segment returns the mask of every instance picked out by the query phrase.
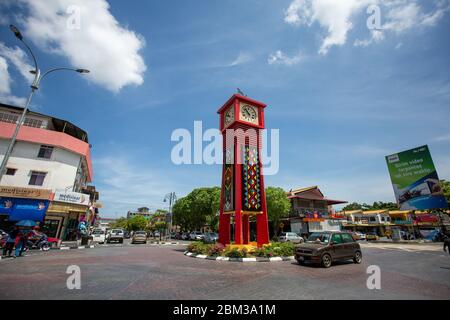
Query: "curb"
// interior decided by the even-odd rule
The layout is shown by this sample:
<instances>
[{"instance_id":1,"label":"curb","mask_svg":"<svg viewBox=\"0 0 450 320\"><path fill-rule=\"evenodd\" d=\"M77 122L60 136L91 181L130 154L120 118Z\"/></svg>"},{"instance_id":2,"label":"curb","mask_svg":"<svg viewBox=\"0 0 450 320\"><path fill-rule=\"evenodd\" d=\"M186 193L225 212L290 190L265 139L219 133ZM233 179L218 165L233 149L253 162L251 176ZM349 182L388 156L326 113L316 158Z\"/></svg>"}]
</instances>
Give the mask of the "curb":
<instances>
[{"instance_id":1,"label":"curb","mask_svg":"<svg viewBox=\"0 0 450 320\"><path fill-rule=\"evenodd\" d=\"M54 250L64 250L81 249L86 249L95 248L95 245L85 245L87 246L82 246L68 247L64 246L57 248L51 249Z\"/></svg>"},{"instance_id":2,"label":"curb","mask_svg":"<svg viewBox=\"0 0 450 320\"><path fill-rule=\"evenodd\" d=\"M149 244L154 245L178 245L181 243L177 242L149 242Z\"/></svg>"},{"instance_id":3,"label":"curb","mask_svg":"<svg viewBox=\"0 0 450 320\"><path fill-rule=\"evenodd\" d=\"M223 261L234 262L276 262L289 261L293 261L295 260L294 256L284 257L274 257L268 258L262 257L258 257L236 258L232 258L220 256L210 256L198 254L195 254L191 252L186 251L185 250L184 255L194 258L197 258L205 260Z\"/></svg>"}]
</instances>

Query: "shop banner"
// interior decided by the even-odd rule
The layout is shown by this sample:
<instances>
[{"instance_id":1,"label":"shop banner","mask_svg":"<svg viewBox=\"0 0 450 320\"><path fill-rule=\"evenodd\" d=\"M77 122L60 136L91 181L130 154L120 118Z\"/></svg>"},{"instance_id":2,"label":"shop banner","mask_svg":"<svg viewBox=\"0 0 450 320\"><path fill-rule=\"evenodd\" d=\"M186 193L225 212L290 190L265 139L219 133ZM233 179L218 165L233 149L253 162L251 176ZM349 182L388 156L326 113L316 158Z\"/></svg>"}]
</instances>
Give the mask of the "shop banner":
<instances>
[{"instance_id":1,"label":"shop banner","mask_svg":"<svg viewBox=\"0 0 450 320\"><path fill-rule=\"evenodd\" d=\"M24 199L16 198L0 197L0 214L9 215L8 220L11 221L30 220L42 222L43 220L49 205L49 201L47 200Z\"/></svg>"},{"instance_id":2,"label":"shop banner","mask_svg":"<svg viewBox=\"0 0 450 320\"><path fill-rule=\"evenodd\" d=\"M60 191L56 190L54 198L53 201L70 203L84 205L88 206L90 202L90 198L89 195L80 193L72 192Z\"/></svg>"},{"instance_id":3,"label":"shop banner","mask_svg":"<svg viewBox=\"0 0 450 320\"><path fill-rule=\"evenodd\" d=\"M397 202L400 206L400 210L420 210L444 208L449 208L439 183L439 179L427 145L417 148L386 156L386 160L394 191Z\"/></svg>"},{"instance_id":4,"label":"shop banner","mask_svg":"<svg viewBox=\"0 0 450 320\"><path fill-rule=\"evenodd\" d=\"M41 199L46 200L50 199L51 194L51 190L45 189L32 188L28 188L9 186L0 186L0 196L3 197L29 198L34 199Z\"/></svg>"}]
</instances>

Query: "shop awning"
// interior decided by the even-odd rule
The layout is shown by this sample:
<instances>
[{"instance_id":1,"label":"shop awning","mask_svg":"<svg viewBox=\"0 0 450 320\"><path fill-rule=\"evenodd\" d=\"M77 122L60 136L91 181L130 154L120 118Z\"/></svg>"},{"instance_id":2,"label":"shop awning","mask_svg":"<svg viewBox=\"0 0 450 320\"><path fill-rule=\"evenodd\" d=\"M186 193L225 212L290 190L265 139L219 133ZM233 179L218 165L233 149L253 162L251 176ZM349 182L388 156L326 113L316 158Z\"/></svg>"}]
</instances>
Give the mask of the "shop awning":
<instances>
[{"instance_id":1,"label":"shop awning","mask_svg":"<svg viewBox=\"0 0 450 320\"><path fill-rule=\"evenodd\" d=\"M49 200L31 199L14 198L4 197L0 197L0 214L9 215L8 220L10 221L31 220L41 222L43 221L47 210L49 205Z\"/></svg>"}]
</instances>

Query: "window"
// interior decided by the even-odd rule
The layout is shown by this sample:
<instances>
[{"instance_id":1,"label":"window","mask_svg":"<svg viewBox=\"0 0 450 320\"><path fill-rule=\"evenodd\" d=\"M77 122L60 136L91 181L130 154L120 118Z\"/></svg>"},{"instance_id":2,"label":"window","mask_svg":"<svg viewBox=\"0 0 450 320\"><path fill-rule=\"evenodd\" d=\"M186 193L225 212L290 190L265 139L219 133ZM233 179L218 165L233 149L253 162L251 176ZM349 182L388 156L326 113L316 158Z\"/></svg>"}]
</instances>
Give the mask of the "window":
<instances>
[{"instance_id":1,"label":"window","mask_svg":"<svg viewBox=\"0 0 450 320\"><path fill-rule=\"evenodd\" d=\"M7 168L6 171L6 175L15 175L15 174L17 170L18 169L11 168Z\"/></svg>"},{"instance_id":2,"label":"window","mask_svg":"<svg viewBox=\"0 0 450 320\"><path fill-rule=\"evenodd\" d=\"M369 217L369 221L372 222L376 222L376 218L374 217Z\"/></svg>"},{"instance_id":3,"label":"window","mask_svg":"<svg viewBox=\"0 0 450 320\"><path fill-rule=\"evenodd\" d=\"M354 242L354 241L353 237L349 234L343 233L345 234L341 234L341 236L343 240L344 243L347 243Z\"/></svg>"},{"instance_id":4,"label":"window","mask_svg":"<svg viewBox=\"0 0 450 320\"><path fill-rule=\"evenodd\" d=\"M0 121L3 122L12 123L16 123L18 119L18 115L5 113L0 113Z\"/></svg>"},{"instance_id":5,"label":"window","mask_svg":"<svg viewBox=\"0 0 450 320\"><path fill-rule=\"evenodd\" d=\"M53 151L53 147L51 146L49 146L41 145L38 155L38 158L50 159Z\"/></svg>"},{"instance_id":6,"label":"window","mask_svg":"<svg viewBox=\"0 0 450 320\"><path fill-rule=\"evenodd\" d=\"M24 122L25 127L26 126L38 128L41 128L43 121L41 120L34 119L30 118L26 118Z\"/></svg>"},{"instance_id":7,"label":"window","mask_svg":"<svg viewBox=\"0 0 450 320\"><path fill-rule=\"evenodd\" d=\"M332 239L332 243L335 244L339 244L343 243L342 239L340 234L333 234Z\"/></svg>"},{"instance_id":8,"label":"window","mask_svg":"<svg viewBox=\"0 0 450 320\"><path fill-rule=\"evenodd\" d=\"M45 172L31 171L31 176L29 181L29 185L40 186L42 186L45 178L46 174Z\"/></svg>"}]
</instances>

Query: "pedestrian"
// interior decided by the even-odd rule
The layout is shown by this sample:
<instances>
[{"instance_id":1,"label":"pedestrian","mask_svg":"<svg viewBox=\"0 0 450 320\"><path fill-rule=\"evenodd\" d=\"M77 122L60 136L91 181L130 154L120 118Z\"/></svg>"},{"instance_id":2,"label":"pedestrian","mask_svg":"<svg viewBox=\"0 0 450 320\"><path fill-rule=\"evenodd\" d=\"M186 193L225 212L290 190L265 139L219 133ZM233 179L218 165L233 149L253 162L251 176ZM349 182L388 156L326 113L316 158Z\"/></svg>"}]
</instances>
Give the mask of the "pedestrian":
<instances>
[{"instance_id":1,"label":"pedestrian","mask_svg":"<svg viewBox=\"0 0 450 320\"><path fill-rule=\"evenodd\" d=\"M15 250L14 257L16 258L20 256L21 256L25 243L25 235L23 231L19 229L18 228L18 233L15 242Z\"/></svg>"},{"instance_id":2,"label":"pedestrian","mask_svg":"<svg viewBox=\"0 0 450 320\"><path fill-rule=\"evenodd\" d=\"M450 256L450 238L446 236L445 236L443 248L444 252L445 252L447 248L447 250Z\"/></svg>"},{"instance_id":3,"label":"pedestrian","mask_svg":"<svg viewBox=\"0 0 450 320\"><path fill-rule=\"evenodd\" d=\"M19 233L19 229L16 225L10 232L6 241L3 251L3 256L6 256L10 257L12 253L15 243L17 236Z\"/></svg>"}]
</instances>

